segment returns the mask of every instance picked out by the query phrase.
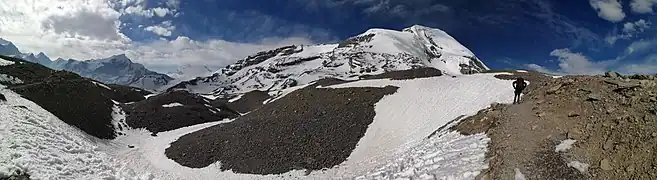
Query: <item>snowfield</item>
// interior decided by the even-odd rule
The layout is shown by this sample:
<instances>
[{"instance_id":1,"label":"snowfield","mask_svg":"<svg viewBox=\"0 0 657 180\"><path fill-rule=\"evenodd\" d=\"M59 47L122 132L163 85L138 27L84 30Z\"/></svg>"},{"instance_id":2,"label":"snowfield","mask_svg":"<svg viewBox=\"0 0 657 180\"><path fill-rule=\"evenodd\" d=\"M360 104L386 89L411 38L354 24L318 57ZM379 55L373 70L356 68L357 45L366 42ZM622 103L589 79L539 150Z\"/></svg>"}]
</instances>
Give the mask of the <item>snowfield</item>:
<instances>
[{"instance_id":1,"label":"snowfield","mask_svg":"<svg viewBox=\"0 0 657 180\"><path fill-rule=\"evenodd\" d=\"M113 140L101 140L87 135L77 129L66 124L35 104L6 89L0 90L7 98L9 102L0 102L0 153L0 177L15 169L25 170L37 179L472 179L489 166L484 158L490 139L484 134L464 136L456 132L451 132L446 128L429 138L427 137L440 127L454 125L450 121L462 115L469 116L495 102L502 103L511 103L513 94L510 81L494 78L495 73L453 77L447 76L401 80L380 79L374 80L365 80L318 88L379 87L390 85L400 87L397 93L383 97L375 106L376 114L367 131L347 160L334 168L323 171L314 171L307 175L302 171L298 170L279 175L264 175L237 174L230 171L221 171L219 162L204 168L193 168L185 167L166 157L164 151L174 141L186 134L218 124L232 122L228 120L202 124L159 133L154 137L145 129L124 129L120 132L124 134ZM122 124L126 115L116 107L113 113L115 125ZM280 94L279 98L306 85L287 89ZM14 107L22 105L28 108Z\"/></svg>"},{"instance_id":2,"label":"snowfield","mask_svg":"<svg viewBox=\"0 0 657 180\"><path fill-rule=\"evenodd\" d=\"M0 102L0 149L0 177L6 176L15 170L19 170L29 173L33 179L153 179L152 175L144 172L136 173L126 166L124 162L118 161L107 153L98 149L105 141L86 134L80 130L65 123L36 104L21 97L17 94L0 86L0 93L7 97L7 102Z\"/></svg>"},{"instance_id":3,"label":"snowfield","mask_svg":"<svg viewBox=\"0 0 657 180\"><path fill-rule=\"evenodd\" d=\"M15 62L6 60L0 58L0 66L6 66L15 64Z\"/></svg>"}]
</instances>

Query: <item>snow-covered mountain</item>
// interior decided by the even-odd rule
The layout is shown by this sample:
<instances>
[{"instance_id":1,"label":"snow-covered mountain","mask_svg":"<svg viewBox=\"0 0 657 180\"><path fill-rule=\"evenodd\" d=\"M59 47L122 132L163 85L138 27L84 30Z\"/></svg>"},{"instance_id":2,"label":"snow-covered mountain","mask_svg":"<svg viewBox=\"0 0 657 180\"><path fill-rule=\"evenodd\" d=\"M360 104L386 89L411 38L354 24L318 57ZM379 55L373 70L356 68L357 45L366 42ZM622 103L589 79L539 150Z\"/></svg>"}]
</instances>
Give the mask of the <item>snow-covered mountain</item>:
<instances>
[{"instance_id":1,"label":"snow-covered mountain","mask_svg":"<svg viewBox=\"0 0 657 180\"><path fill-rule=\"evenodd\" d=\"M37 54L20 52L16 46L9 41L0 38L0 54L11 56L37 63L56 70L65 70L77 73L83 76L91 78L105 83L131 86L151 90L157 90L164 86L168 85L174 78L167 75L152 71L146 68L141 64L133 62L123 54L111 56L107 58L87 60L83 61L71 59L67 60L63 59L52 60L42 52Z\"/></svg>"},{"instance_id":2,"label":"snow-covered mountain","mask_svg":"<svg viewBox=\"0 0 657 180\"><path fill-rule=\"evenodd\" d=\"M176 79L188 79L200 76L205 76L209 74L213 74L219 68L210 66L209 65L197 66L189 64L186 64L181 66L174 71L173 71L166 73L169 76Z\"/></svg>"},{"instance_id":3,"label":"snow-covered mountain","mask_svg":"<svg viewBox=\"0 0 657 180\"><path fill-rule=\"evenodd\" d=\"M126 85L151 90L155 90L167 84L174 79L167 75L148 70L141 64L132 62L128 57L123 54L121 54L102 59L95 59L84 61L57 59L47 66L55 69L75 72L83 76L98 80L106 83Z\"/></svg>"},{"instance_id":4,"label":"snow-covered mountain","mask_svg":"<svg viewBox=\"0 0 657 180\"><path fill-rule=\"evenodd\" d=\"M18 50L18 49L13 43L1 38L0 39L0 54L10 55L14 55L22 53Z\"/></svg>"},{"instance_id":5,"label":"snow-covered mountain","mask_svg":"<svg viewBox=\"0 0 657 180\"><path fill-rule=\"evenodd\" d=\"M330 77L344 79L357 78L362 75L380 74L385 72L425 67L431 67L441 70L444 74L456 76L464 74L470 74L488 70L488 67L469 50L443 30L415 25L401 31L382 29L371 29L361 34L346 40L338 44L331 44L300 46L287 46L267 51L260 52L219 70L211 76L181 82L169 89L184 89L197 93L219 95L242 93L254 90L276 90L307 83L326 77Z\"/></svg>"}]
</instances>

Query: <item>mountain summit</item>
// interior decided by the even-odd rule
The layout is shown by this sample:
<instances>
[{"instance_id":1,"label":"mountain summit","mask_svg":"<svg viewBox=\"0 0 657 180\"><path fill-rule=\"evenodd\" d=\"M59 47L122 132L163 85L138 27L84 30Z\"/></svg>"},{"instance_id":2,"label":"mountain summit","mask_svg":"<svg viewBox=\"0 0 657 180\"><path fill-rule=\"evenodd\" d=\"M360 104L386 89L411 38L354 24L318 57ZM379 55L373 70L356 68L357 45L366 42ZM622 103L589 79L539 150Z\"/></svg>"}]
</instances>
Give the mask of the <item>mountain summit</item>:
<instances>
[{"instance_id":1,"label":"mountain summit","mask_svg":"<svg viewBox=\"0 0 657 180\"><path fill-rule=\"evenodd\" d=\"M415 25L399 31L384 29L371 29L359 35L347 39L338 44L306 45L291 45L257 53L217 71L211 76L198 78L188 81L183 81L169 89L185 89L192 92L206 94L221 95L245 93L254 90L262 90L267 91L278 90L302 84L306 84L319 79L327 77L343 79L353 79L365 75L374 75L392 71L405 70L426 67L438 69L444 74L456 76L481 72L490 69L468 49L444 31L419 25Z\"/></svg>"}]
</instances>

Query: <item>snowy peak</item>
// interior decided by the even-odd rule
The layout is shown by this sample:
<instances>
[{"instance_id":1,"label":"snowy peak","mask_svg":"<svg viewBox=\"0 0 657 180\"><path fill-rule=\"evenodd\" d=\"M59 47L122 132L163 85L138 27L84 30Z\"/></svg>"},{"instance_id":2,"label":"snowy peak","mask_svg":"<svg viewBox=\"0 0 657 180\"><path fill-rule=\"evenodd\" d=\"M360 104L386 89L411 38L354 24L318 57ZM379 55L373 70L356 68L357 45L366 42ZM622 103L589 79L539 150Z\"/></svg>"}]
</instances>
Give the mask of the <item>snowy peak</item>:
<instances>
[{"instance_id":1,"label":"snowy peak","mask_svg":"<svg viewBox=\"0 0 657 180\"><path fill-rule=\"evenodd\" d=\"M105 62L117 63L124 64L133 64L133 62L124 54L118 54L105 59Z\"/></svg>"},{"instance_id":2,"label":"snowy peak","mask_svg":"<svg viewBox=\"0 0 657 180\"><path fill-rule=\"evenodd\" d=\"M413 25L400 31L376 28L367 30L366 32L348 39L340 44L341 51L347 52L352 51L362 51L375 53L396 54L408 54L420 58L427 66L436 68L441 70L448 74L454 75L475 73L490 69L485 65L468 49L447 33L439 29L426 27L419 25Z\"/></svg>"},{"instance_id":3,"label":"snowy peak","mask_svg":"<svg viewBox=\"0 0 657 180\"><path fill-rule=\"evenodd\" d=\"M5 55L12 56L21 54L21 53L15 45L11 42L4 39L0 38L0 54Z\"/></svg>"},{"instance_id":4,"label":"snowy peak","mask_svg":"<svg viewBox=\"0 0 657 180\"><path fill-rule=\"evenodd\" d=\"M323 78L357 79L361 76L381 74L387 72L429 67L440 70L444 74L455 76L481 72L489 69L472 52L442 30L416 25L402 30L370 29L364 33L347 39L338 44L308 45L291 45L257 53L219 70L211 76L181 82L168 90L172 90L181 88L197 93L219 95L219 96L244 93L252 90L275 91L299 85L304 85Z\"/></svg>"}]
</instances>

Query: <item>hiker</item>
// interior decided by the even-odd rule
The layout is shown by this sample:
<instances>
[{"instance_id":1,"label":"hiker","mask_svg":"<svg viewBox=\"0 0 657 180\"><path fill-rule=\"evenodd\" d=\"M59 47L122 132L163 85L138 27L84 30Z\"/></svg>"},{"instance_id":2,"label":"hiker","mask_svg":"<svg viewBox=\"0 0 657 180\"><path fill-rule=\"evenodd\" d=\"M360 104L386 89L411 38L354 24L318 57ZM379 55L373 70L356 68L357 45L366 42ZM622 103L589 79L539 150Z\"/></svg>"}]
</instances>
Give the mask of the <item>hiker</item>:
<instances>
[{"instance_id":1,"label":"hiker","mask_svg":"<svg viewBox=\"0 0 657 180\"><path fill-rule=\"evenodd\" d=\"M513 104L519 104L520 102L520 96L522 92L527 85L523 78L520 77L516 79L517 80L513 82L512 85L515 91L513 92L515 93L514 100Z\"/></svg>"}]
</instances>

